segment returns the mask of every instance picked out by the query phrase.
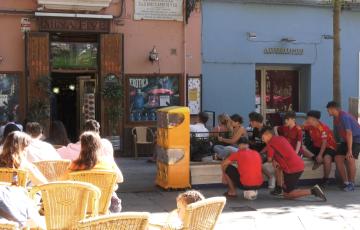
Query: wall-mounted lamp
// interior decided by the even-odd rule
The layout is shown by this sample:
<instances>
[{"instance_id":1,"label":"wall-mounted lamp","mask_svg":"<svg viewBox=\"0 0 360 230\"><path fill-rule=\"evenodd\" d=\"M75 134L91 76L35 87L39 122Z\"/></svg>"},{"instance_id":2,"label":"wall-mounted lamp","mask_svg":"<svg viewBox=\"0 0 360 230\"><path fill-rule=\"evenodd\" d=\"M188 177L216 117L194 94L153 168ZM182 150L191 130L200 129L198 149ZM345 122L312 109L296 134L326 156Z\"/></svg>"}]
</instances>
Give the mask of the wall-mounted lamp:
<instances>
[{"instance_id":1,"label":"wall-mounted lamp","mask_svg":"<svg viewBox=\"0 0 360 230\"><path fill-rule=\"evenodd\" d=\"M325 35L322 35L323 38L329 40L334 39L333 35L323 34Z\"/></svg>"},{"instance_id":2,"label":"wall-mounted lamp","mask_svg":"<svg viewBox=\"0 0 360 230\"><path fill-rule=\"evenodd\" d=\"M296 39L289 37L285 37L281 39L281 42L286 42L291 43L292 42L296 42Z\"/></svg>"},{"instance_id":3,"label":"wall-mounted lamp","mask_svg":"<svg viewBox=\"0 0 360 230\"><path fill-rule=\"evenodd\" d=\"M69 90L74 91L75 91L75 87L76 89L75 85L71 84L68 86Z\"/></svg>"},{"instance_id":4,"label":"wall-mounted lamp","mask_svg":"<svg viewBox=\"0 0 360 230\"><path fill-rule=\"evenodd\" d=\"M149 53L149 59L151 62L155 62L159 61L159 53L157 51L155 45L153 48Z\"/></svg>"},{"instance_id":5,"label":"wall-mounted lamp","mask_svg":"<svg viewBox=\"0 0 360 230\"><path fill-rule=\"evenodd\" d=\"M255 32L247 32L247 36L248 40L253 40L257 38L257 36Z\"/></svg>"}]
</instances>

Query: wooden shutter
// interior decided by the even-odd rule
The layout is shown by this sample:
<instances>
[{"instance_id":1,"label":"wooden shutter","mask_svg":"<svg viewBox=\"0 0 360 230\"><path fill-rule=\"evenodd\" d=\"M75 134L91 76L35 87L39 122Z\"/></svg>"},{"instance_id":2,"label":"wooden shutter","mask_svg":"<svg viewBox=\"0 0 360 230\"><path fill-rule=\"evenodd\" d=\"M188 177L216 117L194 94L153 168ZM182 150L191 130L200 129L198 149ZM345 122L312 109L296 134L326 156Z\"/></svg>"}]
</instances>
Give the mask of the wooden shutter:
<instances>
[{"instance_id":1,"label":"wooden shutter","mask_svg":"<svg viewBox=\"0 0 360 230\"><path fill-rule=\"evenodd\" d=\"M120 81L123 82L123 34L102 34L100 37L100 69L101 77L100 75L101 83L102 87L104 78L109 74L114 74L119 77ZM101 126L103 127L102 131L106 134L110 134L110 130L108 124L105 112L106 103L101 99L102 103L101 104ZM121 134L122 129L122 120L119 130Z\"/></svg>"},{"instance_id":2,"label":"wooden shutter","mask_svg":"<svg viewBox=\"0 0 360 230\"><path fill-rule=\"evenodd\" d=\"M49 33L32 32L27 35L26 57L27 71L27 111L31 107L32 103L38 101L36 102L46 103L50 106L50 100L49 96L47 92L50 89L40 89L37 83L40 78L50 77L49 54ZM47 134L50 122L50 118L42 118L36 122L39 122L43 125L45 134Z\"/></svg>"},{"instance_id":3,"label":"wooden shutter","mask_svg":"<svg viewBox=\"0 0 360 230\"><path fill-rule=\"evenodd\" d=\"M28 79L28 94L29 102L35 98L42 98L48 95L40 95L43 90L39 90L36 85L37 80L42 77L49 77L49 34L47 33L33 32L28 34L27 43L27 57Z\"/></svg>"}]
</instances>

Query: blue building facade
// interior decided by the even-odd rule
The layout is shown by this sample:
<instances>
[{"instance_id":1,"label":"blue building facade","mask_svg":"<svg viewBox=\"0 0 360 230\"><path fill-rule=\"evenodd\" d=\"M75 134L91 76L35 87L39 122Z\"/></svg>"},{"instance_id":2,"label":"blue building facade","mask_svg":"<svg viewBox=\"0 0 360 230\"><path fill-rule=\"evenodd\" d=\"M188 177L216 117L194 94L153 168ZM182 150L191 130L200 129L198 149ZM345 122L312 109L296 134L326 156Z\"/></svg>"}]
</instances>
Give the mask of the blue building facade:
<instances>
[{"instance_id":1,"label":"blue building facade","mask_svg":"<svg viewBox=\"0 0 360 230\"><path fill-rule=\"evenodd\" d=\"M202 0L202 7L203 22L202 27L203 77L203 106L204 110L214 111L218 114L224 112L229 114L238 113L247 119L247 114L251 111L257 110L269 114L293 109L299 112L306 112L311 109L316 109L322 111L322 118L326 123L331 124L331 118L327 115L325 106L328 101L332 99L332 65L333 61L332 18L332 10L330 6L317 6L246 3L240 0L231 1L217 0ZM359 97L359 89L360 12L344 10L341 17L341 33L342 63L341 67L342 101L344 109L348 110L348 97ZM271 82L273 75L276 80Z\"/></svg>"}]
</instances>

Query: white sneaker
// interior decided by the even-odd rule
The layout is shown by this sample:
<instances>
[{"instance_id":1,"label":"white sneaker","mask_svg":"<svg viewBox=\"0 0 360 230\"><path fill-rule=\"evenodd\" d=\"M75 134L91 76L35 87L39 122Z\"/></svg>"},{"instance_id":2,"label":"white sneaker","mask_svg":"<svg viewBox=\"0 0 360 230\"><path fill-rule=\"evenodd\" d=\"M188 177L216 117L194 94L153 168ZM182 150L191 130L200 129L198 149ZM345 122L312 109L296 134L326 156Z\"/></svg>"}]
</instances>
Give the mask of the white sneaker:
<instances>
[{"instance_id":1,"label":"white sneaker","mask_svg":"<svg viewBox=\"0 0 360 230\"><path fill-rule=\"evenodd\" d=\"M274 176L273 175L270 179L269 177L268 184L268 188L270 189L274 189L276 186L276 180Z\"/></svg>"},{"instance_id":2,"label":"white sneaker","mask_svg":"<svg viewBox=\"0 0 360 230\"><path fill-rule=\"evenodd\" d=\"M257 194L258 194L257 190L246 190L248 191L244 191L243 194L245 199L250 200L256 200L257 198Z\"/></svg>"}]
</instances>

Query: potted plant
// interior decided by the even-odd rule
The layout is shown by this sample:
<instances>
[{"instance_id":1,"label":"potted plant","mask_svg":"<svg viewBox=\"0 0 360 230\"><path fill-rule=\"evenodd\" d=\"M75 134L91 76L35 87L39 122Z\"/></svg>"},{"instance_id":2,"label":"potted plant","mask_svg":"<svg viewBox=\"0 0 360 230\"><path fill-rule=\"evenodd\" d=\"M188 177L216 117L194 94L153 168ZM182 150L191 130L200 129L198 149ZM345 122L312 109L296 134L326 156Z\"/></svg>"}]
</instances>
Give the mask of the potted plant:
<instances>
[{"instance_id":1,"label":"potted plant","mask_svg":"<svg viewBox=\"0 0 360 230\"><path fill-rule=\"evenodd\" d=\"M105 78L104 87L102 91L102 95L105 103L105 110L106 118L108 122L108 128L107 132L109 136L107 137L112 143L115 151L120 150L120 144L119 127L121 118L123 114L122 104L123 96L123 89L122 85L119 80L116 76L111 74Z\"/></svg>"},{"instance_id":2,"label":"potted plant","mask_svg":"<svg viewBox=\"0 0 360 230\"><path fill-rule=\"evenodd\" d=\"M27 114L27 120L30 121L34 121L38 122L43 125L45 131L46 130L47 130L49 124L50 112L50 98L52 97L52 93L50 88L51 84L51 80L48 76L44 76L39 78L35 81L35 85L38 90L38 94L30 99L30 101Z\"/></svg>"}]
</instances>

